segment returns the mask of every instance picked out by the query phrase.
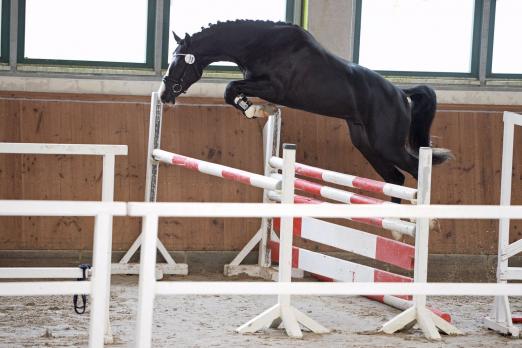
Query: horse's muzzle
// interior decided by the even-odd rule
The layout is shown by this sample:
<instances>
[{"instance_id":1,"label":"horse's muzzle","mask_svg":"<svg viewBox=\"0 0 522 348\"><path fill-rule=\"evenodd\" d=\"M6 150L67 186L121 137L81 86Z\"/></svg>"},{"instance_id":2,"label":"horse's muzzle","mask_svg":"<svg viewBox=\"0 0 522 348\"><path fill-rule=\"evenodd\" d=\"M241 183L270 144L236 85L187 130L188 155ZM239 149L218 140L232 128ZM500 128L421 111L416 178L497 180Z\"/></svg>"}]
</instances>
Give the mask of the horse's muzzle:
<instances>
[{"instance_id":1,"label":"horse's muzzle","mask_svg":"<svg viewBox=\"0 0 522 348\"><path fill-rule=\"evenodd\" d=\"M160 98L161 102L165 104L169 104L174 105L175 103L176 96L171 92L171 89L167 88L164 82L162 82L160 87L158 91Z\"/></svg>"}]
</instances>

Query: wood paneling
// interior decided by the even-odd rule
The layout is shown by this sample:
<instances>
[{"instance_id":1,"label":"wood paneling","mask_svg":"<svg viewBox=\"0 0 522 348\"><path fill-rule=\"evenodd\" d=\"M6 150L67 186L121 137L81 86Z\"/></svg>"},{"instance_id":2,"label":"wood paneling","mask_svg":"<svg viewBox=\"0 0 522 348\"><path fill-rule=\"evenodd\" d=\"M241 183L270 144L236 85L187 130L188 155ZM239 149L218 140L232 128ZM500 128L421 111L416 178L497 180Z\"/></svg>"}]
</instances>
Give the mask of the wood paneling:
<instances>
[{"instance_id":1,"label":"wood paneling","mask_svg":"<svg viewBox=\"0 0 522 348\"><path fill-rule=\"evenodd\" d=\"M25 142L127 144L130 155L116 158L115 200L123 201L142 201L144 194L145 160L148 128L149 98L124 96L67 95L2 92L0 96L0 141ZM432 202L446 204L498 204L499 198L502 139L502 110L522 111L522 107L462 105L440 105L432 130L435 146L451 148L456 157L455 161L434 168ZM184 105L165 109L162 132L162 149L258 173L262 173L262 142L261 131L265 120L245 120L234 109L223 105L220 99L184 98ZM0 199L43 199L98 200L101 195L101 158L64 156L0 155ZM346 123L341 120L323 117L284 108L282 142L297 143L298 161L329 169L377 179L377 175L350 142ZM68 218L1 218L0 223L0 249L23 250L86 250L92 247L92 219ZM169 250L239 250L258 229L258 219L161 219L159 235ZM160 169L158 201L257 202L261 200L261 190L197 173L162 165ZM431 233L431 253L474 254L496 254L497 222L493 221L440 221ZM126 250L139 232L140 220L131 218L116 218L113 249ZM522 152L522 130L515 133L515 151L513 183L513 204L522 204ZM522 224L519 220L512 228L512 239L522 238ZM415 181L409 178L406 185L415 186Z\"/></svg>"}]
</instances>

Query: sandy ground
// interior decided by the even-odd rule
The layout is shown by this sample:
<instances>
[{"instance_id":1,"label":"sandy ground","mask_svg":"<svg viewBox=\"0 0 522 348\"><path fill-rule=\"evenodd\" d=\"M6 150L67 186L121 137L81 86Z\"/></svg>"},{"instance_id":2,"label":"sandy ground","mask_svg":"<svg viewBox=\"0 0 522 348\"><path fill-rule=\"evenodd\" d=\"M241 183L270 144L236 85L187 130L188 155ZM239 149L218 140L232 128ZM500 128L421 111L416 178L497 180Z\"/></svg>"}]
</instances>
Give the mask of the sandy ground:
<instances>
[{"instance_id":1,"label":"sandy ground","mask_svg":"<svg viewBox=\"0 0 522 348\"><path fill-rule=\"evenodd\" d=\"M440 297L428 299L431 305L452 314L454 324L466 334L455 337L443 336L441 342L428 342L416 328L392 336L376 332L384 322L396 315L399 311L361 297L293 297L293 305L333 331L329 334L319 335L306 332L302 340L287 338L282 330L268 329L255 334L243 335L235 333L234 329L276 303L275 296L248 297L244 296L163 296L156 299L154 312L153 339L154 347L263 347L469 347L522 347L522 340L501 336L484 328L482 324L483 317L487 315L491 307L492 299L481 297ZM80 315L75 314L72 307L72 298L64 296L45 297L0 297L0 347L70 347L87 346L88 314ZM133 346L137 299L137 276L114 276L113 280L110 315L115 339L114 347L124 347ZM210 280L207 275L176 278L182 280ZM513 302L514 311L522 312L522 299ZM223 276L213 275L212 280L223 280Z\"/></svg>"}]
</instances>

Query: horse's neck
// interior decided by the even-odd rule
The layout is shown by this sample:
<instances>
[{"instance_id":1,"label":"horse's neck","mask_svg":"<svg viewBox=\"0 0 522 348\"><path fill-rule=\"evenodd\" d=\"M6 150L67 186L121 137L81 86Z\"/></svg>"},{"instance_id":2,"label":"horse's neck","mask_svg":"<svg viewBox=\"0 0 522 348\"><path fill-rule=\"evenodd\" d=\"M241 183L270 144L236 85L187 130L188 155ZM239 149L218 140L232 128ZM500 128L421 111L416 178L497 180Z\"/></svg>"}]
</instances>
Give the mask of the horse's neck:
<instances>
[{"instance_id":1,"label":"horse's neck","mask_svg":"<svg viewBox=\"0 0 522 348\"><path fill-rule=\"evenodd\" d=\"M225 61L235 63L242 66L246 63L246 57L249 52L247 45L248 41L252 39L247 35L241 35L241 33L223 30L222 30L200 38L194 44L197 54L201 56L202 64L206 66L214 62Z\"/></svg>"}]
</instances>

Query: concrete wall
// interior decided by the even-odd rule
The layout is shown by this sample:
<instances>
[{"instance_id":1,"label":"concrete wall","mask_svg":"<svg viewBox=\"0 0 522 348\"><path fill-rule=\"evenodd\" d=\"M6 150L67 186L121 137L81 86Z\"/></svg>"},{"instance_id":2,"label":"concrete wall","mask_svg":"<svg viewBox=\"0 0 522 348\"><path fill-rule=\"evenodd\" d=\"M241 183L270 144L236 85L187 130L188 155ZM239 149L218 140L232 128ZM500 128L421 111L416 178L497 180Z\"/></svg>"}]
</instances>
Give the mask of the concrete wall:
<instances>
[{"instance_id":1,"label":"concrete wall","mask_svg":"<svg viewBox=\"0 0 522 348\"><path fill-rule=\"evenodd\" d=\"M351 60L353 55L353 37L355 0L310 0L308 11L308 30L328 49L334 53L344 58Z\"/></svg>"}]
</instances>

